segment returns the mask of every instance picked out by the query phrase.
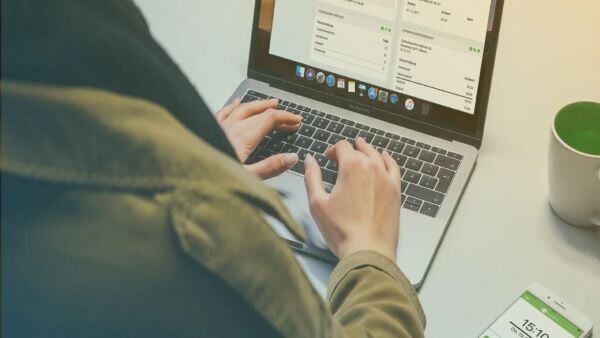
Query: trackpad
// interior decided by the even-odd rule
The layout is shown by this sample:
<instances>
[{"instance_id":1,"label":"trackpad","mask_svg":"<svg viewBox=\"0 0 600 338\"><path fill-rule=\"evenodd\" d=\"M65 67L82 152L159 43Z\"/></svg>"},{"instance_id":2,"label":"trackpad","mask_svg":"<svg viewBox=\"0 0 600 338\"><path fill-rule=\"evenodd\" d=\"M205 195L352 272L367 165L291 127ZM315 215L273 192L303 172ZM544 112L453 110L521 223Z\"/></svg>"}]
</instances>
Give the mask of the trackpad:
<instances>
[{"instance_id":1,"label":"trackpad","mask_svg":"<svg viewBox=\"0 0 600 338\"><path fill-rule=\"evenodd\" d=\"M308 244L323 249L328 249L325 241L311 215L309 210L307 194L303 178L294 174L289 173L286 173L276 178L265 181L268 185L277 190L282 194L282 199L292 215L303 228L308 238Z\"/></svg>"}]
</instances>

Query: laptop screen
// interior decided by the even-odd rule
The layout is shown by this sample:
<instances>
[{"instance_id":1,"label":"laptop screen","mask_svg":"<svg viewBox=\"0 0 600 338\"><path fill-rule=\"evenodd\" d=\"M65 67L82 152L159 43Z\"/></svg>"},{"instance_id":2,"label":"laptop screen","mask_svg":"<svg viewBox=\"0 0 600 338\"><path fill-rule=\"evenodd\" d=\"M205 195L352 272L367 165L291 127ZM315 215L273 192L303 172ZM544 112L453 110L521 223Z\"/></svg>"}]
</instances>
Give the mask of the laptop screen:
<instances>
[{"instance_id":1,"label":"laptop screen","mask_svg":"<svg viewBox=\"0 0 600 338\"><path fill-rule=\"evenodd\" d=\"M496 0L262 0L258 27L266 37L262 51L271 60L266 67L278 73L285 73L287 80L330 94L348 99L398 115L419 115L420 119L439 119L447 121L449 126L474 128L478 107L485 110L489 88L482 95L478 95L484 72L488 33L493 27ZM478 106L478 100L483 98L485 104Z\"/></svg>"}]
</instances>

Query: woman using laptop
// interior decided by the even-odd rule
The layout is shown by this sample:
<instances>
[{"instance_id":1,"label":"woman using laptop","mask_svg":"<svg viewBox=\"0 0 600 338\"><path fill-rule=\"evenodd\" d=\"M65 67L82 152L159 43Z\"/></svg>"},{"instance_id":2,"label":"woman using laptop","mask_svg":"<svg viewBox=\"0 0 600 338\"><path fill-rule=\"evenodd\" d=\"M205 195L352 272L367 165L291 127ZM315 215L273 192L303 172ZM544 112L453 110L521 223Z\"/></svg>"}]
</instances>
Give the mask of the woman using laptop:
<instances>
[{"instance_id":1,"label":"woman using laptop","mask_svg":"<svg viewBox=\"0 0 600 338\"><path fill-rule=\"evenodd\" d=\"M301 241L306 236L280 201L278 194L262 184L259 178L273 177L296 164L298 156L283 154L247 167L241 165L265 135L273 129L295 131L301 122L295 115L275 110L276 102L235 103L222 109L215 120L189 82L151 36L143 17L131 1L35 0L5 0L2 11L2 337L421 337L426 322L414 289L395 264L400 202L400 172L388 153L380 154L364 141L358 140L355 149L344 141L330 148L327 155L339 165L339 179L330 194L323 189L319 167L311 157L306 158L306 182L312 213L332 251L341 259L331 276L327 300L320 299L289 249L271 228L268 222L283 225Z\"/></svg>"}]
</instances>

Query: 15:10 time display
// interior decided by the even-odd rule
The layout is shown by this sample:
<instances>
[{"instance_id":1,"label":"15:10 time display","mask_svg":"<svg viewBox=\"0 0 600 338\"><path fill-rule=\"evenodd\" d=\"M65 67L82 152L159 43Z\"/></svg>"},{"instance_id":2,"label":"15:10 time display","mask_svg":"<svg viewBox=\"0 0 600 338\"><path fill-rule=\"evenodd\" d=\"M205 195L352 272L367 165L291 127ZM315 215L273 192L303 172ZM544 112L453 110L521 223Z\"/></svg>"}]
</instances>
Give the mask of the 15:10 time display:
<instances>
[{"instance_id":1,"label":"15:10 time display","mask_svg":"<svg viewBox=\"0 0 600 338\"><path fill-rule=\"evenodd\" d=\"M526 318L521 326L527 331L533 334L533 337L546 338L550 338L550 335L543 330L536 327L534 323L527 319Z\"/></svg>"}]
</instances>

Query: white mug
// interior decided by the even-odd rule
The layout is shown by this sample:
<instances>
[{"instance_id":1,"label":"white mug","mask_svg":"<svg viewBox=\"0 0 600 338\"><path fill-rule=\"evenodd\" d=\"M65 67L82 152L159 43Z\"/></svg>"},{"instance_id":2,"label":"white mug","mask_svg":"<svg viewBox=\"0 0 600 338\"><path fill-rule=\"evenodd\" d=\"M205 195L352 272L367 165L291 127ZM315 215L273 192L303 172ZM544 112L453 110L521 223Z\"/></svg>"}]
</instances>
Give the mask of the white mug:
<instances>
[{"instance_id":1,"label":"white mug","mask_svg":"<svg viewBox=\"0 0 600 338\"><path fill-rule=\"evenodd\" d=\"M600 154L584 152L576 149L561 137L561 131L556 130L563 128L559 123L559 115L570 109L580 109L582 104L591 105L583 108L592 108L600 117L600 104L596 103L582 102L569 105L558 113L552 127L549 155L549 196L550 204L555 214L566 222L576 226L585 227L600 227ZM600 124L596 125L596 119L593 125L585 124L581 121L577 122L586 129L592 129L596 136L600 135ZM597 138L592 142L600 142Z\"/></svg>"}]
</instances>

